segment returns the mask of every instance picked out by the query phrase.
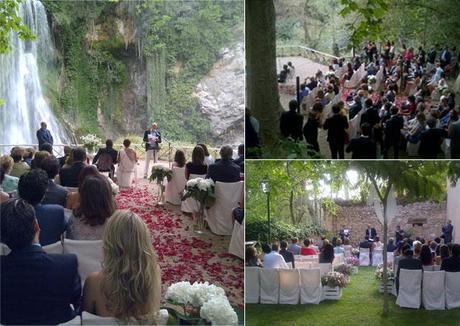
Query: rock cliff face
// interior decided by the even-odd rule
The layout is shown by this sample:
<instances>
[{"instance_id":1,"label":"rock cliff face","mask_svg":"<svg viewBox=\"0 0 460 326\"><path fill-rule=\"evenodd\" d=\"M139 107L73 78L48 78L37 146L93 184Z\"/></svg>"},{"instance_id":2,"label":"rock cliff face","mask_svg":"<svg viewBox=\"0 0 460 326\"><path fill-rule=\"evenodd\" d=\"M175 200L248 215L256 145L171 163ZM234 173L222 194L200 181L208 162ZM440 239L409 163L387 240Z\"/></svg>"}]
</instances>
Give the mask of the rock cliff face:
<instances>
[{"instance_id":1,"label":"rock cliff face","mask_svg":"<svg viewBox=\"0 0 460 326\"><path fill-rule=\"evenodd\" d=\"M215 65L211 72L197 85L196 94L199 98L199 104L201 110L211 122L212 131L213 133L212 138L218 143L236 145L244 142L244 48L242 43L238 43L234 48L227 48L223 49L221 58Z\"/></svg>"}]
</instances>

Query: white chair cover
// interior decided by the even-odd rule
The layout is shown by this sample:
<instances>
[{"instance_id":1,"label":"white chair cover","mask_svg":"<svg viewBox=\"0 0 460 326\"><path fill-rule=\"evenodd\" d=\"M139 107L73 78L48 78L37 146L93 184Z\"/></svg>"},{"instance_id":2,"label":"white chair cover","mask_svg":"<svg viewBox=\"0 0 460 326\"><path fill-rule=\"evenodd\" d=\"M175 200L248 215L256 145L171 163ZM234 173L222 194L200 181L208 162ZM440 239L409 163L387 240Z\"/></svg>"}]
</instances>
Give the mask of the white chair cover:
<instances>
[{"instance_id":1,"label":"white chair cover","mask_svg":"<svg viewBox=\"0 0 460 326\"><path fill-rule=\"evenodd\" d=\"M82 314L82 321L81 325L120 325L119 321L115 318L111 317L102 317L83 311ZM159 312L158 321L157 319L158 325L166 325L169 318L169 312L165 309L161 309ZM129 320L129 325L143 325L146 323L139 324L136 320L132 319L133 320ZM151 324L153 324L153 320L152 322Z\"/></svg>"},{"instance_id":2,"label":"white chair cover","mask_svg":"<svg viewBox=\"0 0 460 326\"><path fill-rule=\"evenodd\" d=\"M76 325L80 326L81 324L81 319L80 315L77 315L76 317L71 320L68 321L60 324L58 325L68 325L68 326L72 325Z\"/></svg>"},{"instance_id":3,"label":"white chair cover","mask_svg":"<svg viewBox=\"0 0 460 326\"><path fill-rule=\"evenodd\" d=\"M376 82L373 88L374 91L376 92L380 91L381 86L384 78L384 68L382 65L376 75Z\"/></svg>"},{"instance_id":4,"label":"white chair cover","mask_svg":"<svg viewBox=\"0 0 460 326\"><path fill-rule=\"evenodd\" d=\"M383 249L377 249L373 251L372 260L372 266L378 266L378 265L383 263Z\"/></svg>"},{"instance_id":5,"label":"white chair cover","mask_svg":"<svg viewBox=\"0 0 460 326\"><path fill-rule=\"evenodd\" d=\"M325 106L321 116L322 121L320 122L323 124L325 123L326 119L330 117L332 114L332 109L333 103L332 101Z\"/></svg>"},{"instance_id":6,"label":"white chair cover","mask_svg":"<svg viewBox=\"0 0 460 326\"><path fill-rule=\"evenodd\" d=\"M431 271L423 271L422 296L422 300L424 308L428 310L444 310L446 302L445 287L445 272L443 271L429 272Z\"/></svg>"},{"instance_id":7,"label":"white chair cover","mask_svg":"<svg viewBox=\"0 0 460 326\"><path fill-rule=\"evenodd\" d=\"M295 261L295 265L297 269L308 269L312 268L312 264L311 262L301 261Z\"/></svg>"},{"instance_id":8,"label":"white chair cover","mask_svg":"<svg viewBox=\"0 0 460 326\"><path fill-rule=\"evenodd\" d=\"M370 264L370 249L368 248L359 248L360 253L359 254L359 265L362 266L369 266Z\"/></svg>"},{"instance_id":9,"label":"white chair cover","mask_svg":"<svg viewBox=\"0 0 460 326\"><path fill-rule=\"evenodd\" d=\"M10 249L6 244L2 243L0 243L0 256L5 256L9 254L11 250Z\"/></svg>"},{"instance_id":10,"label":"white chair cover","mask_svg":"<svg viewBox=\"0 0 460 326\"><path fill-rule=\"evenodd\" d=\"M434 265L433 267L433 271L440 271L440 267L442 266L439 265Z\"/></svg>"},{"instance_id":11,"label":"white chair cover","mask_svg":"<svg viewBox=\"0 0 460 326\"><path fill-rule=\"evenodd\" d=\"M65 239L64 244L64 253L72 253L77 255L78 261L78 271L81 278L81 281L83 285L85 280L89 273L96 272L101 271L101 262L103 257L102 246L102 240L77 240Z\"/></svg>"},{"instance_id":12,"label":"white chair cover","mask_svg":"<svg viewBox=\"0 0 460 326\"><path fill-rule=\"evenodd\" d=\"M428 265L423 265L422 268L424 272L427 271L431 272L434 271L434 267L433 265L427 266Z\"/></svg>"},{"instance_id":13,"label":"white chair cover","mask_svg":"<svg viewBox=\"0 0 460 326\"><path fill-rule=\"evenodd\" d=\"M306 270L300 270L300 304L319 304L321 300L322 295L321 272L321 268L314 268Z\"/></svg>"},{"instance_id":14,"label":"white chair cover","mask_svg":"<svg viewBox=\"0 0 460 326\"><path fill-rule=\"evenodd\" d=\"M58 242L45 246L42 247L45 252L49 254L62 254L63 252L63 246L60 240Z\"/></svg>"},{"instance_id":15,"label":"white chair cover","mask_svg":"<svg viewBox=\"0 0 460 326\"><path fill-rule=\"evenodd\" d=\"M260 275L259 273L262 269L259 267L245 267L245 303L259 303L260 295Z\"/></svg>"},{"instance_id":16,"label":"white chair cover","mask_svg":"<svg viewBox=\"0 0 460 326\"><path fill-rule=\"evenodd\" d=\"M399 292L397 297L396 304L402 307L419 309L421 304L421 290L422 274L422 270L411 270L401 269L399 276Z\"/></svg>"},{"instance_id":17,"label":"white chair cover","mask_svg":"<svg viewBox=\"0 0 460 326\"><path fill-rule=\"evenodd\" d=\"M300 296L300 277L298 269L279 269L280 290L279 291L279 304L298 304Z\"/></svg>"},{"instance_id":18,"label":"white chair cover","mask_svg":"<svg viewBox=\"0 0 460 326\"><path fill-rule=\"evenodd\" d=\"M343 245L344 251L344 257L347 258L352 256L352 246L350 245Z\"/></svg>"},{"instance_id":19,"label":"white chair cover","mask_svg":"<svg viewBox=\"0 0 460 326\"><path fill-rule=\"evenodd\" d=\"M460 308L460 272L445 272L446 278L446 308L449 309Z\"/></svg>"},{"instance_id":20,"label":"white chair cover","mask_svg":"<svg viewBox=\"0 0 460 326\"><path fill-rule=\"evenodd\" d=\"M185 187L186 182L185 173L185 168L173 167L172 170L172 176L171 180L166 184L165 197L166 202L168 202L174 205L181 205L181 199L183 191Z\"/></svg>"},{"instance_id":21,"label":"white chair cover","mask_svg":"<svg viewBox=\"0 0 460 326\"><path fill-rule=\"evenodd\" d=\"M233 221L232 212L235 207L237 207L242 195L244 187L244 181L238 181L240 182L230 183L216 182L215 187L215 195L216 199L214 204L206 213L206 220L212 232L219 235L231 235L233 230Z\"/></svg>"},{"instance_id":22,"label":"white chair cover","mask_svg":"<svg viewBox=\"0 0 460 326\"><path fill-rule=\"evenodd\" d=\"M348 131L349 137L350 139L355 138L360 130L360 126L361 116L364 111L363 109L359 111L359 113L354 116L353 119L349 120L349 127Z\"/></svg>"},{"instance_id":23,"label":"white chair cover","mask_svg":"<svg viewBox=\"0 0 460 326\"><path fill-rule=\"evenodd\" d=\"M260 277L260 303L265 304L278 304L279 300L279 274L277 269L266 268L262 268L259 273Z\"/></svg>"},{"instance_id":24,"label":"white chair cover","mask_svg":"<svg viewBox=\"0 0 460 326\"><path fill-rule=\"evenodd\" d=\"M244 259L244 222L243 220L243 224L238 223L240 222L234 221L233 231L229 247L229 253L234 255L242 259Z\"/></svg>"},{"instance_id":25,"label":"white chair cover","mask_svg":"<svg viewBox=\"0 0 460 326\"><path fill-rule=\"evenodd\" d=\"M361 81L366 75L365 67L364 66L364 62L357 71L356 70L350 79L351 80L345 81L344 85L344 89L345 88L353 89L358 87Z\"/></svg>"},{"instance_id":26,"label":"white chair cover","mask_svg":"<svg viewBox=\"0 0 460 326\"><path fill-rule=\"evenodd\" d=\"M188 213L197 212L199 211L199 205L197 201L195 199L191 198L187 198L186 200L181 202L181 211ZM205 175L190 174L189 176L189 180L195 179L198 178L204 178L207 176Z\"/></svg>"},{"instance_id":27,"label":"white chair cover","mask_svg":"<svg viewBox=\"0 0 460 326\"><path fill-rule=\"evenodd\" d=\"M394 266L394 252L387 252L387 263L392 264L390 265ZM394 270L396 270L395 268Z\"/></svg>"},{"instance_id":28,"label":"white chair cover","mask_svg":"<svg viewBox=\"0 0 460 326\"><path fill-rule=\"evenodd\" d=\"M328 273L332 271L332 264L330 263L320 263L319 265L321 272L321 276L327 275Z\"/></svg>"},{"instance_id":29,"label":"white chair cover","mask_svg":"<svg viewBox=\"0 0 460 326\"><path fill-rule=\"evenodd\" d=\"M339 265L345 263L344 254L345 253L338 253L334 255L333 265Z\"/></svg>"}]
</instances>

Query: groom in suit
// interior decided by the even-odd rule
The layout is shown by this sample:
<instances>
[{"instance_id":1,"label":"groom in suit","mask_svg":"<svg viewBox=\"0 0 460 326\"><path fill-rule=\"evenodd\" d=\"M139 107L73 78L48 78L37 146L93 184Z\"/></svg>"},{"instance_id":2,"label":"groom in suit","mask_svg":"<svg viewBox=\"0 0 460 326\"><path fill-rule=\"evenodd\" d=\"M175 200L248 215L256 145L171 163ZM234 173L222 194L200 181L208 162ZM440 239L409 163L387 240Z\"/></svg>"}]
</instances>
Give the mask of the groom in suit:
<instances>
[{"instance_id":1,"label":"groom in suit","mask_svg":"<svg viewBox=\"0 0 460 326\"><path fill-rule=\"evenodd\" d=\"M41 122L41 127L38 131L37 129L36 135L38 140L39 146L39 150L43 150L43 146L44 144L48 144L53 145L54 140L50 132L47 128L47 124L45 122Z\"/></svg>"},{"instance_id":2,"label":"groom in suit","mask_svg":"<svg viewBox=\"0 0 460 326\"><path fill-rule=\"evenodd\" d=\"M377 235L376 229L372 227L372 229L370 225L367 225L366 233L365 236L369 238L371 240L373 240Z\"/></svg>"},{"instance_id":3,"label":"groom in suit","mask_svg":"<svg viewBox=\"0 0 460 326\"><path fill-rule=\"evenodd\" d=\"M159 152L160 148L161 139L161 135L160 131L158 131L156 122L153 122L150 129L144 131L144 135L143 140L145 143L145 147L146 153L145 158L144 179L148 178L148 172L150 161L152 158L155 164L157 161L157 153Z\"/></svg>"}]
</instances>

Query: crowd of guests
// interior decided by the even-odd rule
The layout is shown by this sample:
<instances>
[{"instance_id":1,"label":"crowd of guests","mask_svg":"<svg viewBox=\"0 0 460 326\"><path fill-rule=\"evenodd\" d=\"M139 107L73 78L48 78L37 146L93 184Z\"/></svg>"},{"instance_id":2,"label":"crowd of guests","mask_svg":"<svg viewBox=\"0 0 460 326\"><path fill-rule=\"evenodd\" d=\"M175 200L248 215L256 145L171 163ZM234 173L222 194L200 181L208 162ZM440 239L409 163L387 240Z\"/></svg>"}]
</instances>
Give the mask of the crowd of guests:
<instances>
[{"instance_id":1,"label":"crowd of guests","mask_svg":"<svg viewBox=\"0 0 460 326\"><path fill-rule=\"evenodd\" d=\"M455 94L448 86L446 79L448 74L456 76L458 72L458 53L453 49L446 47L439 52L438 46L432 48L428 53L421 47L415 52L413 48L408 48L403 44L399 53L390 42L385 44L380 55L373 41L366 44L364 60L356 56L350 63L342 59L334 59L327 73L318 71L315 76L306 78L300 86L299 100L290 100L289 111L282 113L280 120L280 135L299 141L304 139L310 148L319 153L318 130L323 129L327 131L327 140L332 158L344 159L345 151L351 153L353 159L399 158L400 151L406 149L410 155L416 155L425 159L436 159L441 152L444 139L451 138L450 153L444 153L452 158L460 158L460 109L456 103ZM347 83L359 72L361 65L365 65L365 73L353 88L348 89ZM315 88L317 92L313 103L307 101L309 95ZM324 110L328 103L332 105L330 113L326 114ZM344 97L331 103L338 94L344 94ZM378 82L376 76L381 69L383 73ZM402 94L409 94L405 99Z\"/></svg>"}]
</instances>

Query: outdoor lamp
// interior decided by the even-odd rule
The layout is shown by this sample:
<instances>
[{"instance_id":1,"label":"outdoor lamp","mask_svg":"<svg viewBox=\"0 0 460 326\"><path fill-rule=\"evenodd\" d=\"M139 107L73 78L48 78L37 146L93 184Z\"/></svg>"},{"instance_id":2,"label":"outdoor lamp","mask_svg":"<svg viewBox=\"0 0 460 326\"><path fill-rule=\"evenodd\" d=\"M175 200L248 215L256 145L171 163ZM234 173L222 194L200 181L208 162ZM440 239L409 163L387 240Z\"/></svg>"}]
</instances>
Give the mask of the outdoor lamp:
<instances>
[{"instance_id":1,"label":"outdoor lamp","mask_svg":"<svg viewBox=\"0 0 460 326\"><path fill-rule=\"evenodd\" d=\"M266 194L267 196L267 210L268 228L268 243L271 243L271 232L270 213L270 189L268 180L262 180L260 184L261 186L262 192Z\"/></svg>"}]
</instances>

